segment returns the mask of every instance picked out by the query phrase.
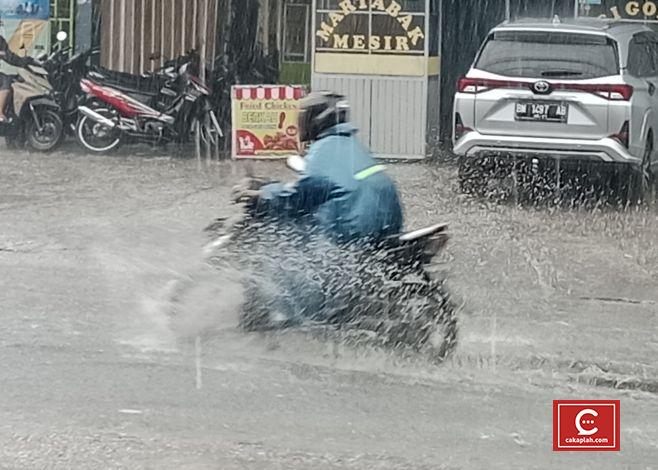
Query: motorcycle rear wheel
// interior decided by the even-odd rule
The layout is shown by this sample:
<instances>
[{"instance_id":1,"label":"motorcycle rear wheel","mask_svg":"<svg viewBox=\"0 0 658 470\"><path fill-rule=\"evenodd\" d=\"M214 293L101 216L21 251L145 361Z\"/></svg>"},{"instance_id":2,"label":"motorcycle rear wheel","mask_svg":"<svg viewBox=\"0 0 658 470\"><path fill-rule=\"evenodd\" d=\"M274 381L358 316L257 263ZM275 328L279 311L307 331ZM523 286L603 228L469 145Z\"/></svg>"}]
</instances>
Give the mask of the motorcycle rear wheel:
<instances>
[{"instance_id":1,"label":"motorcycle rear wheel","mask_svg":"<svg viewBox=\"0 0 658 470\"><path fill-rule=\"evenodd\" d=\"M116 150L121 146L122 142L121 130L117 129L112 129L105 126L84 115L81 115L76 126L76 137L79 143L87 150L93 153L100 154L106 154ZM114 116L111 110L104 108L96 108L94 111L113 120Z\"/></svg>"},{"instance_id":2,"label":"motorcycle rear wheel","mask_svg":"<svg viewBox=\"0 0 658 470\"><path fill-rule=\"evenodd\" d=\"M38 128L36 122L31 118L27 118L26 129L26 142L31 149L40 152L49 152L54 150L60 145L63 140L64 134L64 124L59 114L54 110L41 107L34 110L38 115L42 129Z\"/></svg>"},{"instance_id":3,"label":"motorcycle rear wheel","mask_svg":"<svg viewBox=\"0 0 658 470\"><path fill-rule=\"evenodd\" d=\"M362 312L343 325L342 329L351 329L355 331L371 331L374 335L373 342L387 349L402 351L415 351L435 363L443 362L454 350L457 344L457 324L456 307L444 286L437 282L432 282L428 285L408 286L392 293L391 297L380 299L368 299L370 305Z\"/></svg>"}]
</instances>

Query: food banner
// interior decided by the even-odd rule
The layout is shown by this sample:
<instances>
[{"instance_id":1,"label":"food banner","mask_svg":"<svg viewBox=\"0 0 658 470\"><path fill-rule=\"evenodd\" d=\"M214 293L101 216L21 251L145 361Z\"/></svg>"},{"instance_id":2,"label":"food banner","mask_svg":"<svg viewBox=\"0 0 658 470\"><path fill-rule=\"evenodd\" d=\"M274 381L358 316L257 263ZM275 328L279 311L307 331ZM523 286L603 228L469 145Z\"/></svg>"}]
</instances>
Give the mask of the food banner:
<instances>
[{"instance_id":1,"label":"food banner","mask_svg":"<svg viewBox=\"0 0 658 470\"><path fill-rule=\"evenodd\" d=\"M232 154L234 159L247 158L283 158L301 152L298 124L298 108L300 100L307 93L304 86L291 86L269 85L247 86L240 85L232 87Z\"/></svg>"}]
</instances>

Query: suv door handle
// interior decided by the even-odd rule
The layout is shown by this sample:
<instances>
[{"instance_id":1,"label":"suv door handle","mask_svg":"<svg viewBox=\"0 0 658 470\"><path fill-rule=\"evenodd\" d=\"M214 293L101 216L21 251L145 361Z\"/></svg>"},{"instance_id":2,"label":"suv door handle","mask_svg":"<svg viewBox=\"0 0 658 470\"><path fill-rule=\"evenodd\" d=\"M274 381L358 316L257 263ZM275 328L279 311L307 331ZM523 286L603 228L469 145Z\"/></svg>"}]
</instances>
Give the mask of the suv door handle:
<instances>
[{"instance_id":1,"label":"suv door handle","mask_svg":"<svg viewBox=\"0 0 658 470\"><path fill-rule=\"evenodd\" d=\"M654 95L655 91L656 91L656 87L653 83L649 82L647 82L649 89L648 87L648 91L650 95Z\"/></svg>"}]
</instances>

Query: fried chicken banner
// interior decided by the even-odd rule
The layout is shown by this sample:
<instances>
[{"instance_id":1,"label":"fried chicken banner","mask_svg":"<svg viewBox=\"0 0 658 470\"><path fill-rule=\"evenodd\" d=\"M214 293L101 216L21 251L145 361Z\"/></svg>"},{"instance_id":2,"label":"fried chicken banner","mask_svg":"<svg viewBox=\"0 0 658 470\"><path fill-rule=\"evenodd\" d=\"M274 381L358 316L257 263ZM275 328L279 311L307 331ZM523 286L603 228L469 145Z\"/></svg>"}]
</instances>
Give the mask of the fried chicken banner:
<instances>
[{"instance_id":1,"label":"fried chicken banner","mask_svg":"<svg viewBox=\"0 0 658 470\"><path fill-rule=\"evenodd\" d=\"M284 158L293 154L299 154L301 150L297 120L299 102L306 92L305 88L300 86L261 85L259 86L233 86L232 93L233 143L232 148L233 158Z\"/></svg>"}]
</instances>

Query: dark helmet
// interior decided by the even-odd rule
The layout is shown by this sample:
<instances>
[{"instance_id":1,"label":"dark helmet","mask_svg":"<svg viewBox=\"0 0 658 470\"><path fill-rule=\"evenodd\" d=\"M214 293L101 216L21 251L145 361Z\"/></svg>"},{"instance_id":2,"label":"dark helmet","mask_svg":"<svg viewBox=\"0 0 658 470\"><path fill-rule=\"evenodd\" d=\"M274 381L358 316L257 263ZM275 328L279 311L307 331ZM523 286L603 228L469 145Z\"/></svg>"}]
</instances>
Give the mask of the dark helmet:
<instances>
[{"instance_id":1,"label":"dark helmet","mask_svg":"<svg viewBox=\"0 0 658 470\"><path fill-rule=\"evenodd\" d=\"M313 92L301 100L299 111L298 126L299 126L300 138L302 142L315 141L321 133L338 124L345 123L349 121L349 106L344 96L331 92Z\"/></svg>"}]
</instances>

